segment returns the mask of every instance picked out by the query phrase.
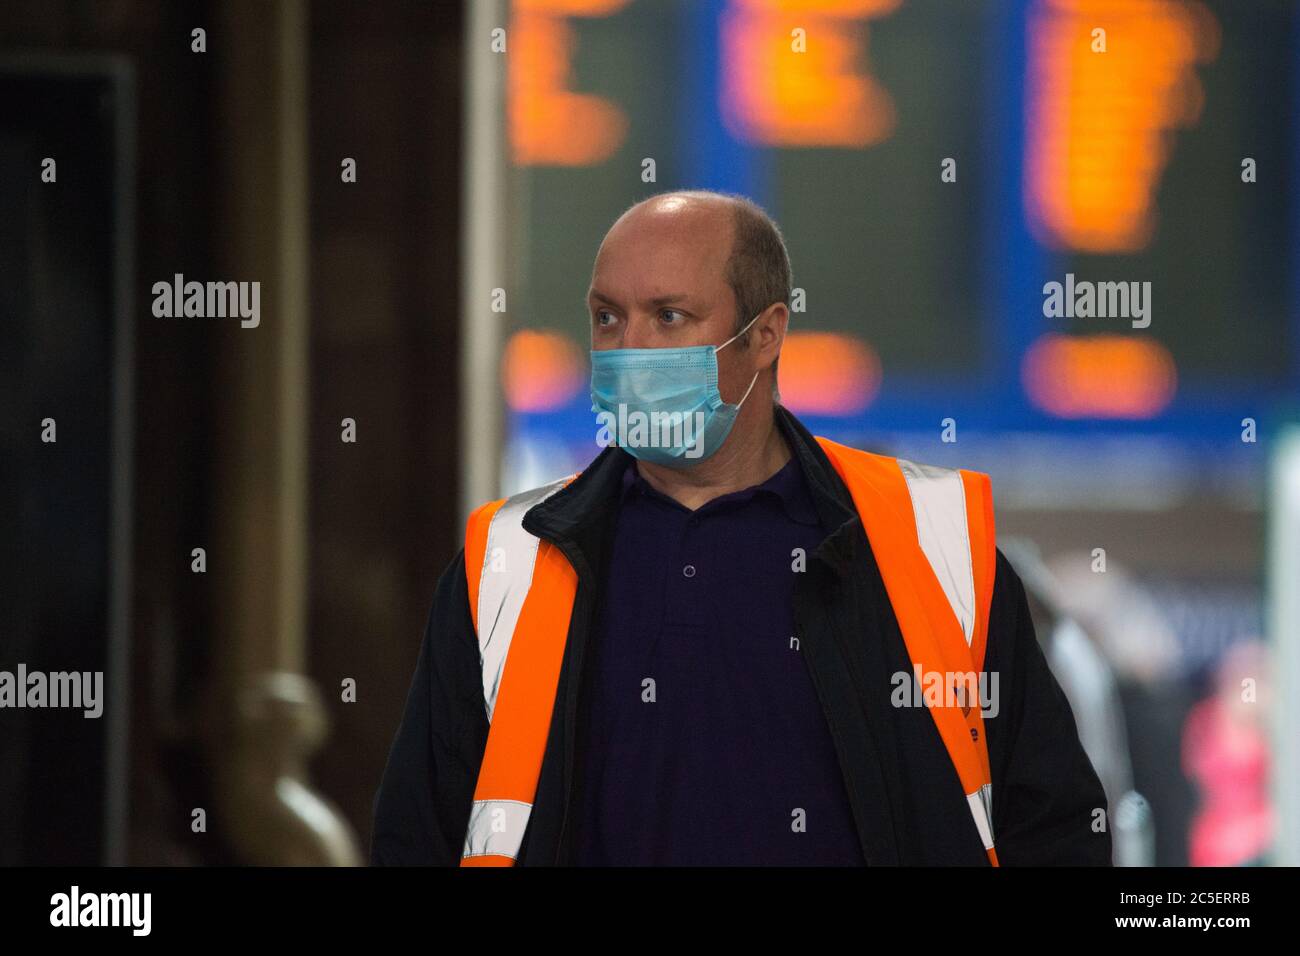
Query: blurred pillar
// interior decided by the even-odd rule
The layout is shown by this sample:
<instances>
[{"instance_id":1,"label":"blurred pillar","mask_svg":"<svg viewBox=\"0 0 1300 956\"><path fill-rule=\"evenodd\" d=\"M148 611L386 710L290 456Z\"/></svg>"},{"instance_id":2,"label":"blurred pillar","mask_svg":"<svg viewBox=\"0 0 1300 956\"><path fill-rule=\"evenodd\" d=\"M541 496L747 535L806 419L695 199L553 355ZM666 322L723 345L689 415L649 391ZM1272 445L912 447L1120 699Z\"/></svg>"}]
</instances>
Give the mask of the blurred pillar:
<instances>
[{"instance_id":1,"label":"blurred pillar","mask_svg":"<svg viewBox=\"0 0 1300 956\"><path fill-rule=\"evenodd\" d=\"M462 390L461 493L461 521L479 504L498 497L500 460L503 452L502 395L499 383L503 314L491 311L492 289L506 288L505 255L507 179L505 121L506 102L505 85L506 55L492 51L492 30L507 27L506 0L478 0L468 5L465 29L466 84L465 103L465 153L463 189L463 242L461 386Z\"/></svg>"},{"instance_id":2,"label":"blurred pillar","mask_svg":"<svg viewBox=\"0 0 1300 956\"><path fill-rule=\"evenodd\" d=\"M1269 636L1272 659L1271 675L1260 675L1260 681L1268 680L1268 695L1272 705L1271 724L1274 760L1271 769L1271 787L1277 826L1276 849L1271 862L1282 866L1300 866L1300 731L1300 698L1289 690L1300 681L1300 552L1300 422L1282 428L1273 441L1268 508L1269 515L1266 628Z\"/></svg>"},{"instance_id":3,"label":"blurred pillar","mask_svg":"<svg viewBox=\"0 0 1300 956\"><path fill-rule=\"evenodd\" d=\"M335 807L306 784L306 762L326 735L325 716L316 687L304 676L306 580L308 301L307 0L235 0L214 6L207 39L212 65L217 120L213 146L217 152L215 259L221 274L188 279L261 283L261 323L245 329L238 318L210 319L219 349L215 387L214 537L207 561L213 584L213 694L208 728L217 803L213 816L239 859L255 864L344 865L360 862L355 839Z\"/></svg>"}]
</instances>

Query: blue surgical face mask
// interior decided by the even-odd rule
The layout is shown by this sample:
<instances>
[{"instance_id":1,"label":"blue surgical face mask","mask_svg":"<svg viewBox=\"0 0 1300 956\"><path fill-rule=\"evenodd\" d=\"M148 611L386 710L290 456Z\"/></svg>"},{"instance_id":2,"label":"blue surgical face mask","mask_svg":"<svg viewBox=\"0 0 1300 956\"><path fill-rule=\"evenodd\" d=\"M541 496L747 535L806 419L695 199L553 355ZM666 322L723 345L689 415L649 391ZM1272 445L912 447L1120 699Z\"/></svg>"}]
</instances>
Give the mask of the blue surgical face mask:
<instances>
[{"instance_id":1,"label":"blue surgical face mask","mask_svg":"<svg viewBox=\"0 0 1300 956\"><path fill-rule=\"evenodd\" d=\"M675 467L688 467L713 455L723 445L744 402L758 378L757 371L740 403L731 405L724 402L718 388L717 352L744 334L757 319L757 314L743 329L722 345L666 348L591 350L591 399L601 428L597 439L602 445L615 444L642 461Z\"/></svg>"}]
</instances>

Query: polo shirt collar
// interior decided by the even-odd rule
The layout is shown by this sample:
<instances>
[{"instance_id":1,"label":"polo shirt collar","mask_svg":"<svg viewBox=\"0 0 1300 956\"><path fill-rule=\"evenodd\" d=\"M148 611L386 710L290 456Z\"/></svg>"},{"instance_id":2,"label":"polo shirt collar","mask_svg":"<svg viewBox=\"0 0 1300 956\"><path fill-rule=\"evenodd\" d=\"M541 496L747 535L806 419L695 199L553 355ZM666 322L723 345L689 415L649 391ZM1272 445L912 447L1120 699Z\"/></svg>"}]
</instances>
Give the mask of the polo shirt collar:
<instances>
[{"instance_id":1,"label":"polo shirt collar","mask_svg":"<svg viewBox=\"0 0 1300 956\"><path fill-rule=\"evenodd\" d=\"M797 523L816 527L820 522L797 457L793 454L786 464L764 482L721 496L701 507L706 507L727 501L747 500L761 494L776 498L787 516ZM682 507L676 502L652 487L639 472L635 459L628 455L629 460L623 473L620 485L620 500L626 502L631 495L639 494Z\"/></svg>"}]
</instances>

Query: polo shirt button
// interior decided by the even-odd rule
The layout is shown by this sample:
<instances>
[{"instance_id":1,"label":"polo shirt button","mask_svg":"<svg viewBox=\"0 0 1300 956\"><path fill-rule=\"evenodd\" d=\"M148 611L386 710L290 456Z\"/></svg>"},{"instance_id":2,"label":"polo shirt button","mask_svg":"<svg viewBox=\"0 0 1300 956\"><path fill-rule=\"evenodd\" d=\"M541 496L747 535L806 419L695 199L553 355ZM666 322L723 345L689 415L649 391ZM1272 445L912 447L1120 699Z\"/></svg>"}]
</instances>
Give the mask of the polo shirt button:
<instances>
[{"instance_id":1,"label":"polo shirt button","mask_svg":"<svg viewBox=\"0 0 1300 956\"><path fill-rule=\"evenodd\" d=\"M691 578L695 576L696 570L694 566L689 564L683 567L683 575L688 578Z\"/></svg>"}]
</instances>

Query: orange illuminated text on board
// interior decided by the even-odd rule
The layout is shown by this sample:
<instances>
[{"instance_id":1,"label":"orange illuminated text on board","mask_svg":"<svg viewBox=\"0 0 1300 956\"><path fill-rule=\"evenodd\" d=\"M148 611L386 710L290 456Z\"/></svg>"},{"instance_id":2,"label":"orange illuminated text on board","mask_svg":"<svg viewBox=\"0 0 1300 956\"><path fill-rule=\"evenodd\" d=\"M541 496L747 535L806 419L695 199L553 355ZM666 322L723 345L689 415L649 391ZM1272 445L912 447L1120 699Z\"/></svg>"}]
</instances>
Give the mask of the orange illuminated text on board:
<instances>
[{"instance_id":1,"label":"orange illuminated text on board","mask_svg":"<svg viewBox=\"0 0 1300 956\"><path fill-rule=\"evenodd\" d=\"M1028 20L1029 63L1027 76L1025 198L1029 222L1040 240L1053 247L1092 252L1126 252L1146 247L1155 227L1154 198L1174 141L1171 130L1193 124L1201 114L1203 95L1193 65L1213 59L1218 49L1218 23L1200 3L1185 0L1039 0Z\"/></svg>"}]
</instances>

